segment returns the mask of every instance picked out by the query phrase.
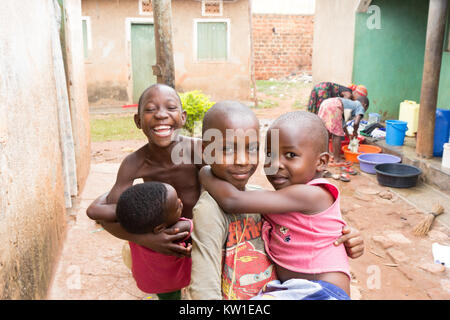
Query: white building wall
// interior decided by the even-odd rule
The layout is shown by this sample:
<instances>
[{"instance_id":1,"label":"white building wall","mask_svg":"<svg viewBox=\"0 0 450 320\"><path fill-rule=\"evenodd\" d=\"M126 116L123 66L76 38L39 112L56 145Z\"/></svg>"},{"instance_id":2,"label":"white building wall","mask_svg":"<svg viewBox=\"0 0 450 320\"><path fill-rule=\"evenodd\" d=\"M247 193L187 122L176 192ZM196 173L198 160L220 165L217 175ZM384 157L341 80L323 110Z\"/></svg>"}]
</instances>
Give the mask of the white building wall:
<instances>
[{"instance_id":1,"label":"white building wall","mask_svg":"<svg viewBox=\"0 0 450 320\"><path fill-rule=\"evenodd\" d=\"M252 12L262 14L286 14L313 15L315 12L315 0L252 0Z\"/></svg>"}]
</instances>

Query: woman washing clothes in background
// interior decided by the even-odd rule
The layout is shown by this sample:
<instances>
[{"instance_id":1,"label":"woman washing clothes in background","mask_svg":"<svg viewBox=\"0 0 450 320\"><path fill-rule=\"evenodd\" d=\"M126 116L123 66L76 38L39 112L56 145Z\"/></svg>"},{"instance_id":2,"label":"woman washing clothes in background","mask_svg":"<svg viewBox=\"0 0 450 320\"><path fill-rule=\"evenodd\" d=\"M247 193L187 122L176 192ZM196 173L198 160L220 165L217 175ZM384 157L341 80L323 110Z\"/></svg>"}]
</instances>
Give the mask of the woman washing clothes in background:
<instances>
[{"instance_id":1,"label":"woman washing clothes in background","mask_svg":"<svg viewBox=\"0 0 450 320\"><path fill-rule=\"evenodd\" d=\"M316 85L315 85L311 92L309 101L308 106L308 111L317 114L319 110L321 104L323 100L330 98L339 97L354 100L356 100L358 96L363 96L367 97L368 93L366 87L362 85L355 85L353 84L347 87L331 82L322 82Z\"/></svg>"},{"instance_id":2,"label":"woman washing clothes in background","mask_svg":"<svg viewBox=\"0 0 450 320\"><path fill-rule=\"evenodd\" d=\"M357 173L350 168L351 164L341 159L340 152L340 142L345 134L350 138L346 129L345 124L338 124L341 116L343 121L350 110L348 110L350 104L352 116L355 117L355 124L359 125L359 121L362 119L363 115L356 117L355 110L358 103L352 103L362 97L367 98L368 93L367 88L363 85L358 85L352 84L348 87L332 82L321 82L313 87L310 96L308 107L308 111L317 114L323 101L328 99L328 106L322 110L322 121L329 123L327 127L332 142L334 155L329 166L339 166L343 167L344 173L334 178L347 182L351 180L346 173L355 174ZM362 109L358 107L358 113ZM347 107L344 109L344 102Z\"/></svg>"},{"instance_id":3,"label":"woman washing clothes in background","mask_svg":"<svg viewBox=\"0 0 450 320\"><path fill-rule=\"evenodd\" d=\"M358 131L360 122L362 119L369 106L369 101L366 96L358 95L356 99L352 100L344 98L328 98L321 103L318 113L319 118L321 119L327 129L332 142L333 152L332 159L328 165L332 167L340 167L352 174L354 171L349 168L352 164L351 162L343 160L340 153L341 141L344 136L347 136L351 142L351 140L358 137ZM353 133L350 135L347 129L346 120L354 119ZM344 174L344 176L341 175L341 180L348 182L349 178ZM347 116L350 119L346 119Z\"/></svg>"}]
</instances>

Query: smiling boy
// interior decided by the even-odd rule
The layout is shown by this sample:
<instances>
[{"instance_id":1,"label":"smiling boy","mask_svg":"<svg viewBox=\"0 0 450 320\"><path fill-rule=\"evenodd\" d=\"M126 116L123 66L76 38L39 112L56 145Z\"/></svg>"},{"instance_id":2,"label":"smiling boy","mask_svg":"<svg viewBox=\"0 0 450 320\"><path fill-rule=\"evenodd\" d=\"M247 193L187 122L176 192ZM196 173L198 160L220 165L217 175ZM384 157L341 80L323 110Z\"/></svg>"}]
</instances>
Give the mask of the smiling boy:
<instances>
[{"instance_id":1,"label":"smiling boy","mask_svg":"<svg viewBox=\"0 0 450 320\"><path fill-rule=\"evenodd\" d=\"M264 244L261 238L261 230L262 222L260 214L225 214L206 190L201 195L199 200L193 210L195 227L192 236L193 241L191 283L189 287L189 294L192 299L248 299L256 295L265 283L275 279L275 272L272 264L267 258L264 251ZM210 164L213 171L216 176L231 183L240 190L253 190L259 188L254 186L247 186L247 182L256 170L258 163L259 141L259 121L249 108L237 102L231 101L223 101L216 104L207 112L203 121L203 154L206 163ZM210 130L213 130L214 140L208 138ZM210 146L213 146L210 159L208 159ZM230 134L235 130L239 130L239 134Z\"/></svg>"},{"instance_id":2,"label":"smiling boy","mask_svg":"<svg viewBox=\"0 0 450 320\"><path fill-rule=\"evenodd\" d=\"M87 208L87 214L91 219L99 221L108 232L121 239L130 241L149 248L160 253L181 256L190 255L190 249L173 242L187 237L187 232L177 233L175 227L156 234L150 233L137 235L125 231L116 220L116 204L122 192L132 185L134 180L142 178L144 182L153 181L159 181L169 184L175 188L183 204L182 217L192 219L192 210L200 194L200 187L198 177L199 165L194 164L194 154L190 155L192 159L191 163L174 164L172 160L172 150L179 145L189 145L191 150L196 150L195 146L200 143L200 140L176 134L178 129L184 126L186 119L186 113L182 108L180 98L174 89L166 85L156 84L146 89L141 95L138 105L138 112L134 117L135 125L143 131L148 140L147 144L129 155L124 159L119 169L116 181L110 192L99 197Z\"/></svg>"}]
</instances>

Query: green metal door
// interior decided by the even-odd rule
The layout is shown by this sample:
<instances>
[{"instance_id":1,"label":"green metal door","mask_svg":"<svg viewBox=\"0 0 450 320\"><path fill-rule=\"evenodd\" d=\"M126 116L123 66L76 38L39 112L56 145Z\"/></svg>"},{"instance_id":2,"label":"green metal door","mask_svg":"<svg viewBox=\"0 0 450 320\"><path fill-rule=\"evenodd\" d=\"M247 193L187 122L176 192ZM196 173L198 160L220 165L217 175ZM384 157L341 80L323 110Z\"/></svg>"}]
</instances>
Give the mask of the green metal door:
<instances>
[{"instance_id":1,"label":"green metal door","mask_svg":"<svg viewBox=\"0 0 450 320\"><path fill-rule=\"evenodd\" d=\"M227 60L227 22L199 22L197 25L197 60L209 60L213 61L218 60Z\"/></svg>"},{"instance_id":2,"label":"green metal door","mask_svg":"<svg viewBox=\"0 0 450 320\"><path fill-rule=\"evenodd\" d=\"M142 92L149 86L157 82L156 78L153 74L152 70L152 66L156 64L156 54L154 36L154 26L151 24L131 24L131 56L133 87L133 102L137 103Z\"/></svg>"}]
</instances>

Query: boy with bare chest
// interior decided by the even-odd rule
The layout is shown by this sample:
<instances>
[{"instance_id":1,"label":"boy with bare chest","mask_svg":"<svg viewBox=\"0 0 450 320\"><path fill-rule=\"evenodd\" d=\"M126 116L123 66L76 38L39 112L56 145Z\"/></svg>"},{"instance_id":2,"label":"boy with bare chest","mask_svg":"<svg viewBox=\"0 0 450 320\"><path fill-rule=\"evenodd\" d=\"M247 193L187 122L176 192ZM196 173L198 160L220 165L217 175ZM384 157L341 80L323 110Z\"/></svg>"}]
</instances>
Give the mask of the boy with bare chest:
<instances>
[{"instance_id":1,"label":"boy with bare chest","mask_svg":"<svg viewBox=\"0 0 450 320\"><path fill-rule=\"evenodd\" d=\"M201 166L194 158L194 151L189 156L193 160L185 164L174 164L173 159L173 152L176 145L181 150L195 150L200 146L200 140L183 136L177 134L177 130L184 126L186 119L186 112L182 110L180 98L174 89L166 85L156 84L145 90L139 99L138 112L134 117L135 124L147 137L148 143L125 158L120 166L115 183L110 192L99 197L87 208L87 214L91 219L99 221L108 232L121 239L128 240L161 253L182 256L190 255L190 247L184 247L175 242L186 237L188 232L176 225L156 234L150 233L137 235L126 232L116 220L116 204L121 194L128 188L133 185L134 180L142 178L144 182L153 181L163 182L172 185L177 192L183 204L182 217L192 219L192 209L198 199L200 192L200 186L198 178L198 171Z\"/></svg>"}]
</instances>

